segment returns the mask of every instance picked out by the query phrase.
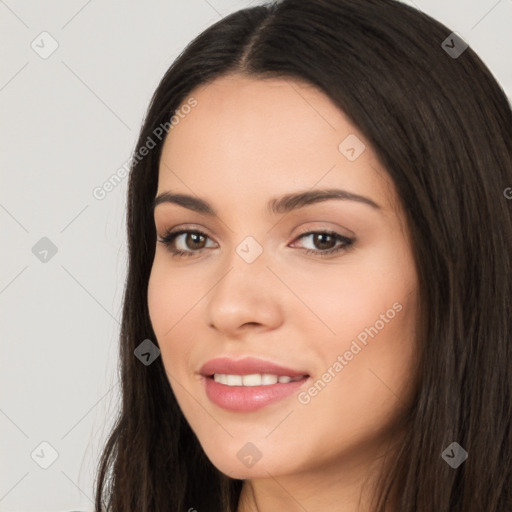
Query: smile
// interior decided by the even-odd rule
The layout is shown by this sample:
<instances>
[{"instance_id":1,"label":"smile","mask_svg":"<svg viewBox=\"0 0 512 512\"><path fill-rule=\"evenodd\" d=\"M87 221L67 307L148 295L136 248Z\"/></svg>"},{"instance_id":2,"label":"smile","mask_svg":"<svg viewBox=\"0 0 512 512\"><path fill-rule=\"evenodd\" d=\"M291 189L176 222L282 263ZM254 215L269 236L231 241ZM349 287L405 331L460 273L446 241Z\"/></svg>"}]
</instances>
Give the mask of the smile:
<instances>
[{"instance_id":1,"label":"smile","mask_svg":"<svg viewBox=\"0 0 512 512\"><path fill-rule=\"evenodd\" d=\"M229 386L246 386L250 387L263 385L264 386L271 385L279 383L284 384L301 379L302 377L279 376L274 374L260 374L238 375L216 373L212 376L215 382Z\"/></svg>"},{"instance_id":2,"label":"smile","mask_svg":"<svg viewBox=\"0 0 512 512\"><path fill-rule=\"evenodd\" d=\"M203 384L206 397L213 404L225 410L236 412L248 412L255 411L285 399L300 390L310 378L309 374L302 370L287 368L276 363L252 357L237 360L224 357L220 357L209 361L202 366L199 372Z\"/></svg>"}]
</instances>

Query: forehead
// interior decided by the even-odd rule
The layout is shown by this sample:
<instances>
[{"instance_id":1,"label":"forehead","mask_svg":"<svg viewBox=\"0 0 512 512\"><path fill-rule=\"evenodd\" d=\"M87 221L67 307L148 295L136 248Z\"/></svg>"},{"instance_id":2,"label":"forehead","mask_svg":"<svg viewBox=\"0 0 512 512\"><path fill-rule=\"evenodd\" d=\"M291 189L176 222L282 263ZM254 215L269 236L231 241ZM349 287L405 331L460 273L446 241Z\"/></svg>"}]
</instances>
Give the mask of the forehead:
<instances>
[{"instance_id":1,"label":"forehead","mask_svg":"<svg viewBox=\"0 0 512 512\"><path fill-rule=\"evenodd\" d=\"M238 75L228 75L201 86L190 94L197 100L197 105L169 134L166 145L190 143L197 147L201 143L215 142L221 152L225 154L246 153L248 149L260 149L261 153L272 154L277 149L281 155L286 150L293 150L284 155L289 158L301 148L316 150L337 147L336 141L343 132L355 130L342 113L331 101L328 97L311 85L289 79L256 79Z\"/></svg>"},{"instance_id":2,"label":"forehead","mask_svg":"<svg viewBox=\"0 0 512 512\"><path fill-rule=\"evenodd\" d=\"M250 193L253 197L259 192L286 193L299 188L342 186L356 193L363 190L380 197L381 205L386 191L382 188L388 180L372 149L360 132L328 97L310 84L290 79L257 79L239 75L230 75L201 86L189 94L198 102L169 133L164 143L159 172L159 192L173 190L204 195L210 190L221 190L243 197ZM338 147L348 136L357 137L366 147L356 160L350 162Z\"/></svg>"}]
</instances>

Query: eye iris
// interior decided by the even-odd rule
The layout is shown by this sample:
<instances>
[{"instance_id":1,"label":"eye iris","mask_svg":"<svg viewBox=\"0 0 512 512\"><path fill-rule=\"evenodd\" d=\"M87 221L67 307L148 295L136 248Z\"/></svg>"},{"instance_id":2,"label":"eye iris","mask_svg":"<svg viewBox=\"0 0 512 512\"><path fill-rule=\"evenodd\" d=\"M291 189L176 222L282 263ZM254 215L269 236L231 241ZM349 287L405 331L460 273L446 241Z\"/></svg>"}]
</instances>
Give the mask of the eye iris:
<instances>
[{"instance_id":1,"label":"eye iris","mask_svg":"<svg viewBox=\"0 0 512 512\"><path fill-rule=\"evenodd\" d=\"M333 240L335 242L334 238L330 235L326 234L315 234L314 237L314 242L317 247L321 250L326 250L334 247L332 245ZM321 246L325 243L327 243L328 247L323 247ZM328 240L328 242L326 242L325 239L330 239L331 245L330 245Z\"/></svg>"},{"instance_id":2,"label":"eye iris","mask_svg":"<svg viewBox=\"0 0 512 512\"><path fill-rule=\"evenodd\" d=\"M203 244L205 238L203 235L196 233L188 233L186 237L186 246L192 249L200 249L204 247L197 247L193 245L196 244L202 245L201 244L199 240L199 239L203 238ZM192 240L192 244L188 243Z\"/></svg>"}]
</instances>

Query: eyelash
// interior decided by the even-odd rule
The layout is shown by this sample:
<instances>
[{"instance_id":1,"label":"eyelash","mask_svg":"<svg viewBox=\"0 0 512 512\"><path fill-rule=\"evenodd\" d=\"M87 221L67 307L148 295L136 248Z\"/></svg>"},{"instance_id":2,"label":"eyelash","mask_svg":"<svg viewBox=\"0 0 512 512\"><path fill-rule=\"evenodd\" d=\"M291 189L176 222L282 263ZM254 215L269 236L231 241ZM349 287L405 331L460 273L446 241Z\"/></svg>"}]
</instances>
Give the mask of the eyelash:
<instances>
[{"instance_id":1,"label":"eyelash","mask_svg":"<svg viewBox=\"0 0 512 512\"><path fill-rule=\"evenodd\" d=\"M305 254L313 254L322 257L348 250L355 240L341 235L335 231L307 231L299 236L297 240L305 237L311 235L319 234L326 235L333 237L338 241L343 242L341 246L323 250L303 249ZM198 253L201 253L205 248L197 250L192 250L186 251L175 249L171 246L178 235L185 234L197 234L209 238L208 235L198 230L187 230L183 229L178 231L168 231L161 240L157 240L161 243L170 251L173 257L180 257L191 256Z\"/></svg>"}]
</instances>

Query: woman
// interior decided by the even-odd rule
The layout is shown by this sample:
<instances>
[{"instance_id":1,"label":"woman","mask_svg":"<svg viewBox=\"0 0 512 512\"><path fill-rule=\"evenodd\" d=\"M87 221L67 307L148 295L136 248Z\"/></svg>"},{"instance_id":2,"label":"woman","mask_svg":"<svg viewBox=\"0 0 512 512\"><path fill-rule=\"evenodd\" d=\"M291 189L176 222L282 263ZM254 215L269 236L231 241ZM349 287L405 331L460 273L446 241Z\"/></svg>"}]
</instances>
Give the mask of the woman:
<instances>
[{"instance_id":1,"label":"woman","mask_svg":"<svg viewBox=\"0 0 512 512\"><path fill-rule=\"evenodd\" d=\"M217 511L472 512L512 511L511 379L512 207L506 192L512 185L512 112L503 92L478 56L447 28L418 11L391 0L286 0L233 13L206 30L185 49L163 78L152 99L134 155L128 194L129 265L121 335L122 408L101 460L96 495L97 511Z\"/></svg>"}]
</instances>

